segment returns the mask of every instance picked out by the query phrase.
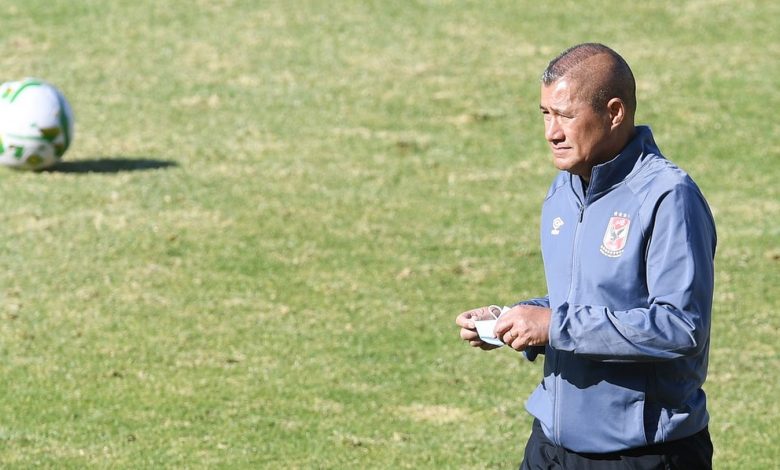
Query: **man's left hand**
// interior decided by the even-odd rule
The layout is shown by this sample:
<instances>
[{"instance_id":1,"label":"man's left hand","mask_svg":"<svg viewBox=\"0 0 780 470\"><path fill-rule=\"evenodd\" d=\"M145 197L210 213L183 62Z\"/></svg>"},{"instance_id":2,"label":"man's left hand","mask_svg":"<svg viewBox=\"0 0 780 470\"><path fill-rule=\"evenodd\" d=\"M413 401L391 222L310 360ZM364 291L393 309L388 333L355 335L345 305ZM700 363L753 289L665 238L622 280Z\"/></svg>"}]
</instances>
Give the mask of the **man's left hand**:
<instances>
[{"instance_id":1,"label":"man's left hand","mask_svg":"<svg viewBox=\"0 0 780 470\"><path fill-rule=\"evenodd\" d=\"M505 344L518 351L522 351L531 346L542 346L547 344L549 340L549 329L551 314L551 309L530 305L518 305L501 315L496 324L495 333Z\"/></svg>"}]
</instances>

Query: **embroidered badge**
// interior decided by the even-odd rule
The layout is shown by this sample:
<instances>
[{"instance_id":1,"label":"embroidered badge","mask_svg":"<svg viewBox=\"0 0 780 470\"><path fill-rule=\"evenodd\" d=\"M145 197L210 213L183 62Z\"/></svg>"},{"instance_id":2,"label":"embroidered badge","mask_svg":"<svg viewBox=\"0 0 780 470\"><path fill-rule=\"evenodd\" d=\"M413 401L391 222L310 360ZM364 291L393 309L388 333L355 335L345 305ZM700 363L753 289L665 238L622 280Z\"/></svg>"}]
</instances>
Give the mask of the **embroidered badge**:
<instances>
[{"instance_id":1,"label":"embroidered badge","mask_svg":"<svg viewBox=\"0 0 780 470\"><path fill-rule=\"evenodd\" d=\"M557 217L553 220L552 225L551 235L558 235L560 232L560 228L564 225L564 221L559 217Z\"/></svg>"},{"instance_id":2,"label":"embroidered badge","mask_svg":"<svg viewBox=\"0 0 780 470\"><path fill-rule=\"evenodd\" d=\"M614 212L608 223L607 227L600 249L601 253L609 257L618 257L622 255L626 244L630 225L630 220L627 213Z\"/></svg>"}]
</instances>

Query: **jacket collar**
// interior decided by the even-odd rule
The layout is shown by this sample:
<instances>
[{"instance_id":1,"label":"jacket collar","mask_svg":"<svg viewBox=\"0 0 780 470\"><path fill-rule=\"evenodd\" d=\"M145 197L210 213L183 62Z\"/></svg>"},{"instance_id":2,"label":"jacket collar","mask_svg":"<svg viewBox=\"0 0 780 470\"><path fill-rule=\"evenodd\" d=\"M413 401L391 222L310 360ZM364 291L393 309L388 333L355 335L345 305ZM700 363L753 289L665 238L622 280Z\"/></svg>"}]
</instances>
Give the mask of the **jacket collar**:
<instances>
[{"instance_id":1,"label":"jacket collar","mask_svg":"<svg viewBox=\"0 0 780 470\"><path fill-rule=\"evenodd\" d=\"M606 191L625 180L636 168L640 166L644 156L651 153L660 154L654 140L651 129L647 126L636 126L634 136L622 151L611 160L593 167L589 184L586 191L580 178L570 174L571 184L575 192L584 200L583 196L587 196L587 200L591 200Z\"/></svg>"}]
</instances>

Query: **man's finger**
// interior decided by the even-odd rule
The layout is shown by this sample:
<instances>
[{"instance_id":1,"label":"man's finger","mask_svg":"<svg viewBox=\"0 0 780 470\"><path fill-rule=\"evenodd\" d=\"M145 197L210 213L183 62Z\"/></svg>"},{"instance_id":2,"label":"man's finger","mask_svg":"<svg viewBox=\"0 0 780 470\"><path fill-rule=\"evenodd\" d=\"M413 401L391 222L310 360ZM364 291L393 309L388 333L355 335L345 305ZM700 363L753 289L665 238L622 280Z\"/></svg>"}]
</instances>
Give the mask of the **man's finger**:
<instances>
[{"instance_id":1,"label":"man's finger","mask_svg":"<svg viewBox=\"0 0 780 470\"><path fill-rule=\"evenodd\" d=\"M460 331L460 336L463 340L470 341L475 340L479 337L477 332L471 329L463 328Z\"/></svg>"},{"instance_id":2,"label":"man's finger","mask_svg":"<svg viewBox=\"0 0 780 470\"><path fill-rule=\"evenodd\" d=\"M479 319L483 317L486 313L486 307L480 307L475 309L469 310L462 313L456 318L456 324L464 328L475 329L474 321Z\"/></svg>"},{"instance_id":3,"label":"man's finger","mask_svg":"<svg viewBox=\"0 0 780 470\"><path fill-rule=\"evenodd\" d=\"M519 334L516 330L510 329L510 330L504 333L502 339L505 344L510 344L515 340L518 338Z\"/></svg>"}]
</instances>

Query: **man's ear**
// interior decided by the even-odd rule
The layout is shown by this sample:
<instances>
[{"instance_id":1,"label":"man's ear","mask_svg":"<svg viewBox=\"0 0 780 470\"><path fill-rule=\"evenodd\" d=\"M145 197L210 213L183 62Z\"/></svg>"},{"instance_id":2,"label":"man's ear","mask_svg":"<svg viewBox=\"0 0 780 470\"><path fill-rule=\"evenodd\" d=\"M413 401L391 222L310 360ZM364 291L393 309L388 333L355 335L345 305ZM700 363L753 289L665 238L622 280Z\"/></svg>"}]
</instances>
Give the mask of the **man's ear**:
<instances>
[{"instance_id":1,"label":"man's ear","mask_svg":"<svg viewBox=\"0 0 780 470\"><path fill-rule=\"evenodd\" d=\"M619 98L611 98L607 104L608 111L611 124L611 126L613 129L621 125L626 117L626 107L624 102Z\"/></svg>"}]
</instances>

